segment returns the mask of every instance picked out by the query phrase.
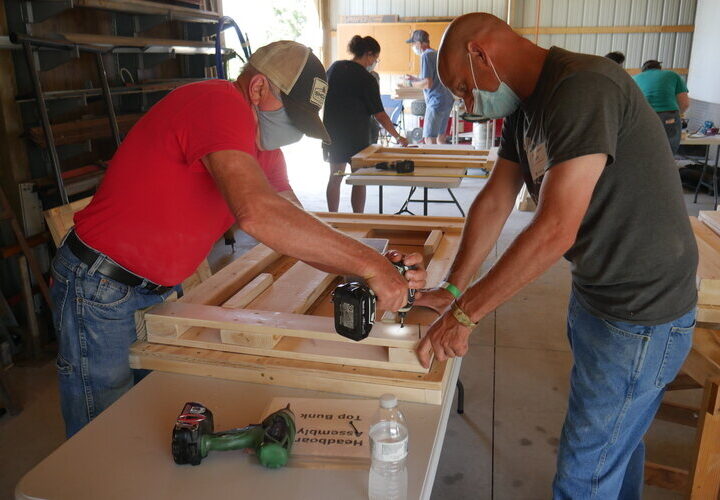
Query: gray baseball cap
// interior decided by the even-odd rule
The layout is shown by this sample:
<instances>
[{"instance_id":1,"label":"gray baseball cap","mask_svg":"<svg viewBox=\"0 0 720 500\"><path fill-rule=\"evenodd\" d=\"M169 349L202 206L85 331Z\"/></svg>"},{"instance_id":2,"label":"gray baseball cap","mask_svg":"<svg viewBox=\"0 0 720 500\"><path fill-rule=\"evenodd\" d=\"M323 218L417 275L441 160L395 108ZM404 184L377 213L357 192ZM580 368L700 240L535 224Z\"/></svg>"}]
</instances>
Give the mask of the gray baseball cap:
<instances>
[{"instance_id":1,"label":"gray baseball cap","mask_svg":"<svg viewBox=\"0 0 720 500\"><path fill-rule=\"evenodd\" d=\"M429 35L427 31L423 30L415 30L412 34L411 38L405 41L407 43L420 42L429 43Z\"/></svg>"},{"instance_id":2,"label":"gray baseball cap","mask_svg":"<svg viewBox=\"0 0 720 500\"><path fill-rule=\"evenodd\" d=\"M328 87L326 73L322 64L309 47L296 42L284 40L271 43L258 49L248 62L280 89L282 100L290 119L297 128L308 136L321 139L327 143L332 142L319 116L319 110L323 107Z\"/></svg>"}]
</instances>

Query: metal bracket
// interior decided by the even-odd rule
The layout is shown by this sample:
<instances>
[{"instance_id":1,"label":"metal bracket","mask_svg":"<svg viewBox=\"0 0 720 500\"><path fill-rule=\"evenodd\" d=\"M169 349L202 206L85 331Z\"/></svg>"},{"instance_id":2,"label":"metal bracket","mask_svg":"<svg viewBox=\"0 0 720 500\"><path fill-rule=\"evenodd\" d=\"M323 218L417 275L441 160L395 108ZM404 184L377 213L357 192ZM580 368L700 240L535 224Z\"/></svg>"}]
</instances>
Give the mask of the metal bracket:
<instances>
[{"instance_id":1,"label":"metal bracket","mask_svg":"<svg viewBox=\"0 0 720 500\"><path fill-rule=\"evenodd\" d=\"M39 23L52 17L66 10L73 8L73 0L23 0L21 8L23 21L27 24Z\"/></svg>"},{"instance_id":2,"label":"metal bracket","mask_svg":"<svg viewBox=\"0 0 720 500\"><path fill-rule=\"evenodd\" d=\"M176 55L174 51L170 50L170 51L163 53L141 53L140 55L143 61L143 67L146 68L152 67L172 59L175 59Z\"/></svg>"},{"instance_id":3,"label":"metal bracket","mask_svg":"<svg viewBox=\"0 0 720 500\"><path fill-rule=\"evenodd\" d=\"M151 15L134 15L134 34L138 34L160 24L170 21L171 19L170 15L164 14Z\"/></svg>"},{"instance_id":4,"label":"metal bracket","mask_svg":"<svg viewBox=\"0 0 720 500\"><path fill-rule=\"evenodd\" d=\"M70 61L80 57L80 53L79 48L75 47L67 50L52 50L54 49L44 50L40 49L35 51L34 56L36 62L36 66L39 71L47 71Z\"/></svg>"}]
</instances>

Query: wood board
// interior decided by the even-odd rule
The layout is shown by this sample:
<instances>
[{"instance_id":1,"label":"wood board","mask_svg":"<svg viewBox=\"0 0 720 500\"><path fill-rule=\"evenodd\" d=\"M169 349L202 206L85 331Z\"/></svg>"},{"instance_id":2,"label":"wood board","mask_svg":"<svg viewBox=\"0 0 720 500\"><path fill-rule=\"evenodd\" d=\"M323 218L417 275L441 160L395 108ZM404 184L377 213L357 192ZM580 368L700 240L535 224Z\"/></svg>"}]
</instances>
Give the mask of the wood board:
<instances>
[{"instance_id":1,"label":"wood board","mask_svg":"<svg viewBox=\"0 0 720 500\"><path fill-rule=\"evenodd\" d=\"M324 457L342 461L349 459L366 464L370 463L369 429L371 420L378 407L378 401L365 399L322 399L277 397L272 399L263 413L260 421L279 409L289 406L295 417L296 435L291 454L291 461L320 457Z\"/></svg>"},{"instance_id":2,"label":"wood board","mask_svg":"<svg viewBox=\"0 0 720 500\"><path fill-rule=\"evenodd\" d=\"M407 317L405 329L394 322L376 322L369 337L357 343L335 333L330 293L338 281L337 277L317 270L301 262L282 256L260 244L244 256L230 264L178 301L158 305L146 312L143 319L148 341L153 343L313 362L419 373L429 372L419 362L414 349L436 315L413 310ZM352 236L389 239L392 247L424 254L434 284L444 278L459 242L462 219L441 217L411 217L384 215L354 216L348 214L318 214L320 218ZM378 311L378 319L385 311ZM249 293L256 298L247 299Z\"/></svg>"},{"instance_id":3,"label":"wood board","mask_svg":"<svg viewBox=\"0 0 720 500\"><path fill-rule=\"evenodd\" d=\"M694 217L690 217L692 229L696 239L699 260L696 278L698 293L698 321L709 323L720 323L720 237L707 225Z\"/></svg>"},{"instance_id":4,"label":"wood board","mask_svg":"<svg viewBox=\"0 0 720 500\"><path fill-rule=\"evenodd\" d=\"M447 148L417 148L403 147L399 148L370 145L351 158L351 165L355 168L372 166L379 162L402 160L412 160L416 167L453 168L457 169L480 168L493 165L488 160L488 151Z\"/></svg>"},{"instance_id":5,"label":"wood board","mask_svg":"<svg viewBox=\"0 0 720 500\"><path fill-rule=\"evenodd\" d=\"M137 369L146 369L256 383L282 386L342 394L376 398L387 392L395 394L399 400L438 405L442 403L443 394L455 388L450 386L450 379L454 364L458 362L455 358L441 363L435 361L427 374L314 362L274 357L249 355L212 350L150 343L146 341L138 341L130 347L130 367Z\"/></svg>"}]
</instances>

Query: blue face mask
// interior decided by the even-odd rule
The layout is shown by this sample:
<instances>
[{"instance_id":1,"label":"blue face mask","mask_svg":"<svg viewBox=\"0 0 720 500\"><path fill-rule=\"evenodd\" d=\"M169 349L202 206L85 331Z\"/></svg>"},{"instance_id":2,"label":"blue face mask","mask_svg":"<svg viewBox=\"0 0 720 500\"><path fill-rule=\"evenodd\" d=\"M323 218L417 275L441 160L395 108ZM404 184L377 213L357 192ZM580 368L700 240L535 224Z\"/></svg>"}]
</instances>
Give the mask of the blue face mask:
<instances>
[{"instance_id":1,"label":"blue face mask","mask_svg":"<svg viewBox=\"0 0 720 500\"><path fill-rule=\"evenodd\" d=\"M513 113L519 106L521 101L512 89L504 82L499 77L491 61L489 61L495 75L499 82L499 86L497 90L493 91L482 90L478 88L474 73L471 54L468 53L473 80L475 87L472 91L474 101L472 113L466 113L462 118L467 121L481 121L506 117Z\"/></svg>"},{"instance_id":2,"label":"blue face mask","mask_svg":"<svg viewBox=\"0 0 720 500\"><path fill-rule=\"evenodd\" d=\"M264 111L257 109L259 119L260 137L260 145L263 150L272 150L280 148L299 141L304 134L293 125L284 107L274 111Z\"/></svg>"}]
</instances>

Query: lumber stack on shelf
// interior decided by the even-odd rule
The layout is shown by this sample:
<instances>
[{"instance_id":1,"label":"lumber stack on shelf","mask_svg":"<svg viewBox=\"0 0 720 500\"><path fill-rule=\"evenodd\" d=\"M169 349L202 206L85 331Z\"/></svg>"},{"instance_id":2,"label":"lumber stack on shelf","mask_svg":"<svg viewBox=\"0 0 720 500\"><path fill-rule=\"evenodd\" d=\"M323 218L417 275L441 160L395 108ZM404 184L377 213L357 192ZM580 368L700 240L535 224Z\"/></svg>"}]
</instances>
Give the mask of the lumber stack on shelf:
<instances>
[{"instance_id":1,"label":"lumber stack on shelf","mask_svg":"<svg viewBox=\"0 0 720 500\"><path fill-rule=\"evenodd\" d=\"M158 305L146 311L143 320L148 342L135 345L132 359L135 367L181 370L192 365L191 373L201 372L229 378L257 381L257 370L264 372L270 364L273 369L264 382L360 395L376 395L378 387L399 386L406 400L440 403L447 364L434 361L429 370L420 365L414 350L437 314L417 307L408 314L404 329L396 322L380 322L384 310L377 311L377 320L368 338L356 343L339 335L334 330L332 292L341 279L260 245L213 275L179 300ZM444 279L458 246L462 224L462 218L436 217L411 217L387 215L317 214L327 223L356 238L388 239L390 248L424 254L428 271L428 286L436 286ZM372 387L360 380L341 384L329 384L318 372L328 371L330 379L350 372L361 376L369 374L382 377ZM293 378L286 374L291 369L303 374Z\"/></svg>"},{"instance_id":2,"label":"lumber stack on shelf","mask_svg":"<svg viewBox=\"0 0 720 500\"><path fill-rule=\"evenodd\" d=\"M54 124L52 126L52 130L56 146L77 143L89 140L111 137L111 128L107 117L78 120ZM119 131L123 134L127 133L132 127L143 115L142 113L118 115L117 120ZM30 138L34 143L43 148L47 147L46 139L41 126L29 128L29 134Z\"/></svg>"}]
</instances>

